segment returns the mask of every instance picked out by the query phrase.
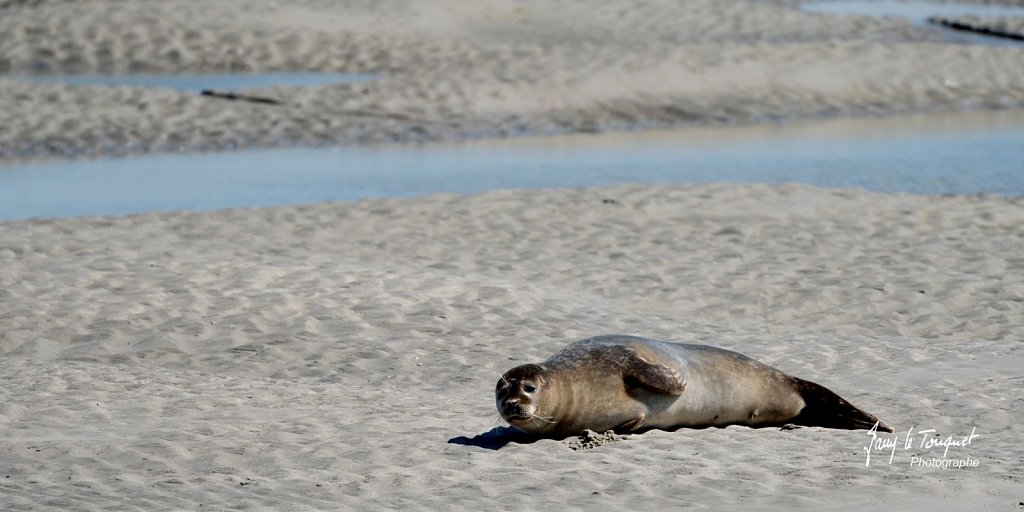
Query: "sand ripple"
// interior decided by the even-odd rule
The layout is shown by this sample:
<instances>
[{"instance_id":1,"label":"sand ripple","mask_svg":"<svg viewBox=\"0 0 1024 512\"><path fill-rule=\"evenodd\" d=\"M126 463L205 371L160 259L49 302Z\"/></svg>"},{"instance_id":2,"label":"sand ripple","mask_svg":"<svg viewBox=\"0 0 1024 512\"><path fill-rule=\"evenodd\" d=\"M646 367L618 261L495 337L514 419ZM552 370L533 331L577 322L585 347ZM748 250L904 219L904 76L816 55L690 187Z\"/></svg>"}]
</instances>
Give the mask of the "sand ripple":
<instances>
[{"instance_id":1,"label":"sand ripple","mask_svg":"<svg viewBox=\"0 0 1024 512\"><path fill-rule=\"evenodd\" d=\"M947 503L1016 504L1022 439L1020 339L1024 339L1024 206L1017 198L900 196L792 186L705 186L497 192L475 195L212 212L6 223L0 231L0 430L0 503L5 509L158 508L507 508L513 496L516 508L713 506L723 500L807 509L855 503L917 503L925 496ZM946 470L909 467L910 452L897 452L895 463L864 466L865 433L804 428L794 431L739 428L645 433L577 452L558 440L508 445L497 452L447 441L483 433L498 425L491 394L495 378L512 365L543 359L572 339L611 331L710 343L740 351L827 386L897 426L983 436L960 454L981 460L978 469Z\"/></svg>"}]
</instances>

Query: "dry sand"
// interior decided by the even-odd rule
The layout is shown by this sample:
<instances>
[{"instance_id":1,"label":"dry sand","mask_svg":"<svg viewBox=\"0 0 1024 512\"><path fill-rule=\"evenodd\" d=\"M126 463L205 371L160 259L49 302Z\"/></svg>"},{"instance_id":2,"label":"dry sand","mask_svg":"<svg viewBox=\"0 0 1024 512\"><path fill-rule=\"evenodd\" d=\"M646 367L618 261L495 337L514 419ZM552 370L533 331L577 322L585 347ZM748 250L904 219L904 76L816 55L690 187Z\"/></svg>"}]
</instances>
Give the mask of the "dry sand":
<instances>
[{"instance_id":1,"label":"dry sand","mask_svg":"<svg viewBox=\"0 0 1024 512\"><path fill-rule=\"evenodd\" d=\"M1024 413L1021 341L1024 337L1024 200L986 197L921 197L783 186L707 185L528 191L226 211L6 223L0 230L0 506L3 510L158 509L444 509L483 510L628 509L769 509L1018 510L1024 498ZM866 467L866 432L805 428L792 431L735 427L508 444L497 450L459 443L500 425L491 398L496 377L512 366L545 358L571 339L615 332L713 344L737 350L802 377L820 382L898 428L900 438L894 457L876 452ZM969 446L951 448L947 458L979 461L974 469L911 468L911 456L942 458L942 448L919 448L923 428L942 435L978 434ZM913 429L914 447L903 447L908 430Z\"/></svg>"},{"instance_id":2,"label":"dry sand","mask_svg":"<svg viewBox=\"0 0 1024 512\"><path fill-rule=\"evenodd\" d=\"M554 133L815 116L1019 107L1024 106L1024 46L999 48L949 43L942 31L897 19L840 16L799 11L794 1L710 0L520 0L348 1L194 0L9 1L0 7L0 158L231 148L253 146L411 141L533 133ZM166 90L28 85L12 78L25 73L203 72L224 70L373 72L387 78L371 83L300 88L272 88L255 92L287 102L284 106L243 104Z\"/></svg>"}]
</instances>

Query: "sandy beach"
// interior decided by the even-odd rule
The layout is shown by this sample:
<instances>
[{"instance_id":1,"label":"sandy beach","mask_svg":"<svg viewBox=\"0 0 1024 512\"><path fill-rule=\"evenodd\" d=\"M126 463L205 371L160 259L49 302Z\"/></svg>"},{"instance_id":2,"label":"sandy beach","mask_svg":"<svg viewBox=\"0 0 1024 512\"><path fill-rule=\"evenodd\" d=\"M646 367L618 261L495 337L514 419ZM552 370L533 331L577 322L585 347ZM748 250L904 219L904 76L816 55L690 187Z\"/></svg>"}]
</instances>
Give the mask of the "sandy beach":
<instances>
[{"instance_id":1,"label":"sandy beach","mask_svg":"<svg viewBox=\"0 0 1024 512\"><path fill-rule=\"evenodd\" d=\"M730 123L811 117L1020 107L1024 102L1024 45L998 47L949 43L950 33L898 19L802 12L793 1L693 0L520 1L516 2L440 0L427 2L302 0L285 4L269 0L43 1L4 1L0 19L0 158L27 158L275 146L376 143L680 126L697 123ZM262 105L220 100L172 90L27 84L15 79L24 74L314 71L376 73L383 78L369 83L270 88L254 92L285 104Z\"/></svg>"},{"instance_id":2,"label":"sandy beach","mask_svg":"<svg viewBox=\"0 0 1024 512\"><path fill-rule=\"evenodd\" d=\"M529 190L264 208L0 222L0 510L917 510L1024 510L1024 227L1024 198L990 196L920 196L787 185L708 184ZM1024 48L953 44L939 31L899 20L807 13L788 0L340 1L0 0L0 160L279 146L426 141L928 111L1012 108L1024 106ZM494 384L505 369L546 358L573 340L611 332L709 344L739 352L829 388L893 426L897 433L876 438L864 431L728 427L518 442L507 434L494 406ZM218 71L318 71L376 73L387 79L362 83L257 90L286 104L256 105L161 89L28 84L16 77L33 73L195 73Z\"/></svg>"},{"instance_id":3,"label":"sandy beach","mask_svg":"<svg viewBox=\"0 0 1024 512\"><path fill-rule=\"evenodd\" d=\"M6 223L0 236L0 345L2 370L0 500L6 510L75 509L304 509L417 508L424 509L670 508L837 509L861 508L1016 510L1021 496L1022 382L1024 207L1020 199L904 196L792 186L712 185L529 191L242 210ZM711 344L743 352L793 374L823 383L897 428L899 450L874 453L868 466L865 431L751 429L746 427L652 432L600 441L592 450L573 451L577 438L489 448L464 443L501 425L493 405L493 382L509 367L542 360L571 340L602 333L627 333ZM951 448L945 458L978 462L975 468L911 467L911 457L944 458L943 449L918 446L927 437L978 434L969 446Z\"/></svg>"}]
</instances>

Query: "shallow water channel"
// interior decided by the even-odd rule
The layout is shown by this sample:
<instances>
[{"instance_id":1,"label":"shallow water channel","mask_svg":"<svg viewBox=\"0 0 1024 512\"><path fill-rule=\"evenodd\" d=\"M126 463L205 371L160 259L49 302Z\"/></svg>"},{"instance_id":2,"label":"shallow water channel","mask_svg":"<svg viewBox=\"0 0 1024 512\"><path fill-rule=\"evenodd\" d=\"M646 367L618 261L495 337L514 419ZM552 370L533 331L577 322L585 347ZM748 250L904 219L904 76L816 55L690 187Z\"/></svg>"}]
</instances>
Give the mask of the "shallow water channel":
<instances>
[{"instance_id":1,"label":"shallow water channel","mask_svg":"<svg viewBox=\"0 0 1024 512\"><path fill-rule=\"evenodd\" d=\"M1024 196L1024 110L859 119L843 119L785 124L477 141L459 144L401 145L370 147L263 150L202 154L168 154L127 158L0 163L0 219L51 218L91 215L118 215L152 211L199 210L423 195L446 192L463 194L501 188L527 188L604 186L627 183L796 182L828 187L856 187L879 191L924 194L995 194Z\"/></svg>"},{"instance_id":2,"label":"shallow water channel","mask_svg":"<svg viewBox=\"0 0 1024 512\"><path fill-rule=\"evenodd\" d=\"M813 12L824 12L848 15L875 16L889 16L906 18L923 24L930 17L957 17L970 15L979 16L1024 16L1024 6L1017 6L971 3L952 3L906 0L827 0L805 2L801 4L800 9Z\"/></svg>"}]
</instances>

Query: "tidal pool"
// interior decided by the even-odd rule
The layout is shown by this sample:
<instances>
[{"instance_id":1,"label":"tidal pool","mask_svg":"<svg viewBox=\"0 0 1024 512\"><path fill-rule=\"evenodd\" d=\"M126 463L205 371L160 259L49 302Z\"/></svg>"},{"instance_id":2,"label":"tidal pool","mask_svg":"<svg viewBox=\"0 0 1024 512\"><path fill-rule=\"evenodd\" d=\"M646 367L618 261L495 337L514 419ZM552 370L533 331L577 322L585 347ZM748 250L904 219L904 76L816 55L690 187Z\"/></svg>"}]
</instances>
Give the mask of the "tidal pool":
<instances>
[{"instance_id":1,"label":"tidal pool","mask_svg":"<svg viewBox=\"0 0 1024 512\"><path fill-rule=\"evenodd\" d=\"M375 75L344 73L282 73L233 73L211 74L135 74L113 75L17 75L17 79L34 83L94 86L122 86L164 88L197 93L206 89L238 91L259 88L282 86L314 86L330 84L358 82L376 79Z\"/></svg>"}]
</instances>

